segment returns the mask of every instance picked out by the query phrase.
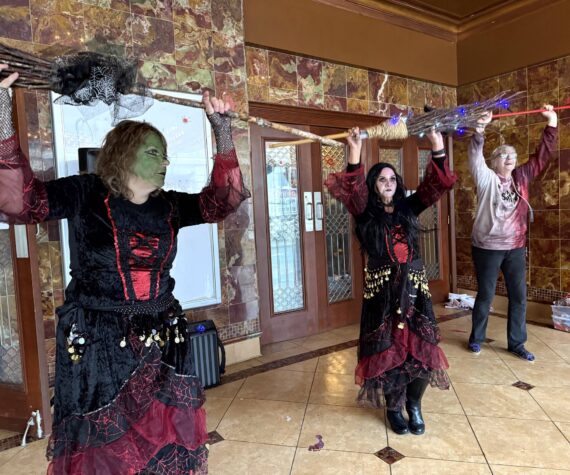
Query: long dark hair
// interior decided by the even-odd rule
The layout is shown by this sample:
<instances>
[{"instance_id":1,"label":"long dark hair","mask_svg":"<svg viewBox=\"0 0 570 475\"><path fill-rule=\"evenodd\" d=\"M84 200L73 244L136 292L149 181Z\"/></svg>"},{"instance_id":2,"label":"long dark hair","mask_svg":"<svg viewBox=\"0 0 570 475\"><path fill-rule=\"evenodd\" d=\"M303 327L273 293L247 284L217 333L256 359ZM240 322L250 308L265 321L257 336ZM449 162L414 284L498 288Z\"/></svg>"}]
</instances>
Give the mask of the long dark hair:
<instances>
[{"instance_id":1,"label":"long dark hair","mask_svg":"<svg viewBox=\"0 0 570 475\"><path fill-rule=\"evenodd\" d=\"M388 163L382 162L373 166L369 171L366 178L366 183L368 190L368 201L365 211L356 220L356 235L360 242L363 249L371 256L380 257L384 255L386 251L385 237L388 227L401 226L411 252L414 247L413 243L417 238L419 227L417 218L410 210L405 200L407 191L402 179L393 166ZM392 213L386 212L376 190L376 180L384 168L390 168L395 174L397 184L393 199L394 209Z\"/></svg>"}]
</instances>

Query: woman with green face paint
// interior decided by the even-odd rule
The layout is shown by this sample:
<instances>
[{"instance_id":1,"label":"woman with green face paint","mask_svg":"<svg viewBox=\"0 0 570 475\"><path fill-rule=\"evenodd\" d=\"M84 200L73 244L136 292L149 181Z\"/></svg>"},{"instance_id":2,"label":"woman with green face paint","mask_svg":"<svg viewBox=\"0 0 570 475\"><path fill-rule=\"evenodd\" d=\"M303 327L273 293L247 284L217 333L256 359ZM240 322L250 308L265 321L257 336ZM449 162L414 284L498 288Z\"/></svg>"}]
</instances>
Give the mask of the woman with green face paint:
<instances>
[{"instance_id":1,"label":"woman with green face paint","mask_svg":"<svg viewBox=\"0 0 570 475\"><path fill-rule=\"evenodd\" d=\"M53 427L48 450L49 474L132 474L153 473L176 474L202 474L207 472L206 430L203 389L195 374L186 332L187 322L179 304L173 295L174 281L169 274L176 254L176 235L182 227L223 220L250 196L243 183L231 137L230 120L224 113L230 109L230 104L204 94L205 107L216 137L217 150L211 180L199 194L191 194L162 190L168 165L166 141L161 133L150 124L124 120L107 135L97 161L97 174L75 176L44 182L35 177L20 149L12 123L9 88L17 76L12 75L0 82L0 219L13 223L37 223L52 219L69 219L72 281L66 290L66 303L58 309L57 348Z\"/></svg>"}]
</instances>

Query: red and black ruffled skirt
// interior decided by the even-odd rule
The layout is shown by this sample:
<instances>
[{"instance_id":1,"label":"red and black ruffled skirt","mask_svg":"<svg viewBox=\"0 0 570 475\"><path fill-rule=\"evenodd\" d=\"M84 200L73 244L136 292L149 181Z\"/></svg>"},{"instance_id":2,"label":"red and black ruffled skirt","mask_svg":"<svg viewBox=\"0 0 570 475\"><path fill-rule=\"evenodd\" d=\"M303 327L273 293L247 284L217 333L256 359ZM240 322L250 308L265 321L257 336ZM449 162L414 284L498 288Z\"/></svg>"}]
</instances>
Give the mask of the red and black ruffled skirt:
<instances>
[{"instance_id":1,"label":"red and black ruffled skirt","mask_svg":"<svg viewBox=\"0 0 570 475\"><path fill-rule=\"evenodd\" d=\"M49 474L57 475L64 474L119 474L123 475L146 474L207 474L206 425L203 388L194 373L189 350L189 339L184 338L185 318L163 313L151 315L126 316L115 311L87 310L76 304L65 304L58 312L59 320L58 325L53 427L48 448Z\"/></svg>"},{"instance_id":2,"label":"red and black ruffled skirt","mask_svg":"<svg viewBox=\"0 0 570 475\"><path fill-rule=\"evenodd\" d=\"M440 335L432 305L423 266L419 259L409 264L394 264L377 269L367 270L368 294L366 290L363 303L358 351L358 362L355 372L356 383L361 386L358 398L359 403L366 406L379 407L386 405L392 410L398 410L403 407L406 397L406 386L416 378L427 379L432 386L447 390L450 384L446 371L449 365L442 349L438 346Z\"/></svg>"}]
</instances>

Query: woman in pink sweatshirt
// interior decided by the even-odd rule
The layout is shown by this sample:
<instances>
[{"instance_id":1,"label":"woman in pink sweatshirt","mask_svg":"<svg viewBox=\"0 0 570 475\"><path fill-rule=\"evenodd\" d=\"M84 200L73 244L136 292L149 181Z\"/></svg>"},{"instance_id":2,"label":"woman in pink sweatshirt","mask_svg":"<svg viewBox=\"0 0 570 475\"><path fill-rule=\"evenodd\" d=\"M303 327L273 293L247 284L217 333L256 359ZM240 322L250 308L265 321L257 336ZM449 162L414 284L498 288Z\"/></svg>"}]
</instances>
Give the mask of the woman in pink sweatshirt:
<instances>
[{"instance_id":1,"label":"woman in pink sweatshirt","mask_svg":"<svg viewBox=\"0 0 570 475\"><path fill-rule=\"evenodd\" d=\"M494 296L499 269L503 272L509 300L507 330L508 350L523 359L533 361L536 357L524 347L527 338L526 327L526 286L525 253L528 214L532 220L532 209L528 201L530 182L544 170L556 147L557 137L557 116L551 105L544 105L546 111L542 113L548 122L536 151L525 164L518 166L516 150L510 145L501 145L492 152L489 167L485 162L483 151L485 126L492 120L492 113L481 119L468 149L469 167L477 188L478 205L472 233L472 255L478 283L478 290L472 317L472 329L468 347L471 352L478 354L486 337L486 330L491 303Z\"/></svg>"}]
</instances>

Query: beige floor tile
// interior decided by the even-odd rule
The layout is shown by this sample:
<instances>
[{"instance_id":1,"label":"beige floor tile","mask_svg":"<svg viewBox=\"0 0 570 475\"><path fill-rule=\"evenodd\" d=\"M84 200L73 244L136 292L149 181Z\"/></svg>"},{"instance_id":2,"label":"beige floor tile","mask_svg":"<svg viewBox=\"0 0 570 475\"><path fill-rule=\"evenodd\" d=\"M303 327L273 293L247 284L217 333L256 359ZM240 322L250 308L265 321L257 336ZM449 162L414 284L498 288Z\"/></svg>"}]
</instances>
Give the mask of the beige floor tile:
<instances>
[{"instance_id":1,"label":"beige floor tile","mask_svg":"<svg viewBox=\"0 0 570 475\"><path fill-rule=\"evenodd\" d=\"M542 362L555 363L563 363L565 362L563 358L555 352L546 344L533 335L529 335L529 339L525 345L525 348L535 354L537 364L538 363ZM507 350L507 343L506 338L502 340L496 340L490 344L496 351L497 355L502 359L508 361L520 361L520 358Z\"/></svg>"},{"instance_id":2,"label":"beige floor tile","mask_svg":"<svg viewBox=\"0 0 570 475\"><path fill-rule=\"evenodd\" d=\"M282 342L274 343L262 346L261 351L262 355L267 355L282 352L299 346L299 344L293 341L284 341Z\"/></svg>"},{"instance_id":3,"label":"beige floor tile","mask_svg":"<svg viewBox=\"0 0 570 475\"><path fill-rule=\"evenodd\" d=\"M331 450L336 450L353 452L374 453L387 445L386 429L384 421L383 411L379 410L361 408L319 405L308 404L298 446L308 448L308 446L314 444L316 435L322 435L325 447Z\"/></svg>"},{"instance_id":4,"label":"beige floor tile","mask_svg":"<svg viewBox=\"0 0 570 475\"><path fill-rule=\"evenodd\" d=\"M567 362L570 362L570 343L548 343L549 346L553 351Z\"/></svg>"},{"instance_id":5,"label":"beige floor tile","mask_svg":"<svg viewBox=\"0 0 570 475\"><path fill-rule=\"evenodd\" d=\"M428 475L432 474L443 475L491 475L491 471L486 463L484 464L438 460L433 460L407 457L391 465L392 475L413 475L424 474Z\"/></svg>"},{"instance_id":6,"label":"beige floor tile","mask_svg":"<svg viewBox=\"0 0 570 475\"><path fill-rule=\"evenodd\" d=\"M233 398L238 392L245 381L245 379L240 380L229 383L220 385L220 386L206 390L206 398L211 396L223 398Z\"/></svg>"},{"instance_id":7,"label":"beige floor tile","mask_svg":"<svg viewBox=\"0 0 570 475\"><path fill-rule=\"evenodd\" d=\"M22 449L22 447L14 447L14 448L2 451L0 451L0 474L3 473L2 468L4 466L8 463L7 462L17 455Z\"/></svg>"},{"instance_id":8,"label":"beige floor tile","mask_svg":"<svg viewBox=\"0 0 570 475\"><path fill-rule=\"evenodd\" d=\"M511 466L495 465L491 465L492 470L494 475L561 475L570 474L570 470L555 470L540 468L519 467Z\"/></svg>"},{"instance_id":9,"label":"beige floor tile","mask_svg":"<svg viewBox=\"0 0 570 475\"><path fill-rule=\"evenodd\" d=\"M428 386L425 394L422 400L422 411L428 413L434 413L453 414L464 415L464 412L452 386L449 390L442 390Z\"/></svg>"},{"instance_id":10,"label":"beige floor tile","mask_svg":"<svg viewBox=\"0 0 570 475\"><path fill-rule=\"evenodd\" d=\"M285 371L281 369L277 369L252 376L247 378L237 395L238 398L257 399L296 402L307 402L313 380L313 373L309 373L296 371Z\"/></svg>"},{"instance_id":11,"label":"beige floor tile","mask_svg":"<svg viewBox=\"0 0 570 475\"><path fill-rule=\"evenodd\" d=\"M454 387L458 397L467 415L524 419L548 420L548 416L527 391L508 385L475 384L463 383L454 383Z\"/></svg>"},{"instance_id":12,"label":"beige floor tile","mask_svg":"<svg viewBox=\"0 0 570 475\"><path fill-rule=\"evenodd\" d=\"M324 348L346 342L346 338L330 332L325 333L309 337L302 343L302 348L306 351L315 350Z\"/></svg>"},{"instance_id":13,"label":"beige floor tile","mask_svg":"<svg viewBox=\"0 0 570 475\"><path fill-rule=\"evenodd\" d=\"M570 386L570 364L562 364L534 362L528 362L520 360L510 360L506 362L516 375L517 379L536 386L551 387Z\"/></svg>"},{"instance_id":14,"label":"beige floor tile","mask_svg":"<svg viewBox=\"0 0 570 475\"><path fill-rule=\"evenodd\" d=\"M531 425L528 420L494 418L488 417L468 416L471 424L489 464L536 467L541 468L566 469L570 466L570 445L554 424L548 421L533 421Z\"/></svg>"},{"instance_id":15,"label":"beige floor tile","mask_svg":"<svg viewBox=\"0 0 570 475\"><path fill-rule=\"evenodd\" d=\"M570 423L564 422L556 422L555 424L564 435L569 442L570 444ZM570 470L570 465L568 467Z\"/></svg>"},{"instance_id":16,"label":"beige floor tile","mask_svg":"<svg viewBox=\"0 0 570 475\"><path fill-rule=\"evenodd\" d=\"M511 384L519 380L502 360L486 359L456 358L448 358L450 366L447 373L453 382L492 384Z\"/></svg>"},{"instance_id":17,"label":"beige floor tile","mask_svg":"<svg viewBox=\"0 0 570 475\"><path fill-rule=\"evenodd\" d=\"M347 341L354 340L359 338L360 326L359 322L354 324L343 327L337 329L331 330L332 333L342 337Z\"/></svg>"},{"instance_id":18,"label":"beige floor tile","mask_svg":"<svg viewBox=\"0 0 570 475\"><path fill-rule=\"evenodd\" d=\"M11 475L42 475L46 474L48 463L46 460L45 453L48 440L46 438L39 441L31 443L26 447L16 453L7 463L0 467L0 474L7 468L9 468L9 472L4 472Z\"/></svg>"},{"instance_id":19,"label":"beige floor tile","mask_svg":"<svg viewBox=\"0 0 570 475\"><path fill-rule=\"evenodd\" d=\"M459 337L456 335L447 335L442 338L440 345L447 358L465 358L481 360L482 359L499 359L499 358L495 351L488 344L483 344L481 353L477 355L468 350L467 345L467 340L463 337Z\"/></svg>"},{"instance_id":20,"label":"beige floor tile","mask_svg":"<svg viewBox=\"0 0 570 475\"><path fill-rule=\"evenodd\" d=\"M357 364L356 347L325 355L319 358L319 360L316 371L321 372L339 374L348 374L353 375Z\"/></svg>"},{"instance_id":21,"label":"beige floor tile","mask_svg":"<svg viewBox=\"0 0 570 475\"><path fill-rule=\"evenodd\" d=\"M253 359L227 366L226 369L226 374L232 374L237 372L255 367L261 365L262 363L256 359Z\"/></svg>"},{"instance_id":22,"label":"beige floor tile","mask_svg":"<svg viewBox=\"0 0 570 475\"><path fill-rule=\"evenodd\" d=\"M570 343L570 333L556 330L553 328L548 328L540 326L530 325L527 326L529 333L530 333L536 336L545 343L549 345L555 343L566 344Z\"/></svg>"},{"instance_id":23,"label":"beige floor tile","mask_svg":"<svg viewBox=\"0 0 570 475\"><path fill-rule=\"evenodd\" d=\"M465 415L458 415L425 413L426 431L424 435L416 436L412 434L398 435L389 430L388 432L389 446L407 456L412 457L453 461L481 463L486 462Z\"/></svg>"},{"instance_id":24,"label":"beige floor tile","mask_svg":"<svg viewBox=\"0 0 570 475\"><path fill-rule=\"evenodd\" d=\"M205 404L207 427L208 432L214 431L217 427L222 418L232 402L233 398L221 398L212 396L208 396Z\"/></svg>"},{"instance_id":25,"label":"beige floor tile","mask_svg":"<svg viewBox=\"0 0 570 475\"><path fill-rule=\"evenodd\" d=\"M258 361L262 363L267 363L279 360L300 354L307 353L309 350L306 348L297 345L297 346L290 348L286 350L262 356L257 358Z\"/></svg>"},{"instance_id":26,"label":"beige floor tile","mask_svg":"<svg viewBox=\"0 0 570 475\"><path fill-rule=\"evenodd\" d=\"M296 446L298 439L305 410L305 404L298 403L264 400L242 399L235 398L218 427L217 431L226 439L249 442Z\"/></svg>"},{"instance_id":27,"label":"beige floor tile","mask_svg":"<svg viewBox=\"0 0 570 475\"><path fill-rule=\"evenodd\" d=\"M226 440L210 446L208 465L210 475L289 475L295 452L295 448L282 446L259 444Z\"/></svg>"},{"instance_id":28,"label":"beige floor tile","mask_svg":"<svg viewBox=\"0 0 570 475\"><path fill-rule=\"evenodd\" d=\"M282 367L283 370L294 371L307 372L314 373L316 369L318 362L318 357L314 358Z\"/></svg>"},{"instance_id":29,"label":"beige floor tile","mask_svg":"<svg viewBox=\"0 0 570 475\"><path fill-rule=\"evenodd\" d=\"M530 394L553 421L570 422L570 413L567 408L570 407L570 390L566 387L536 387L530 390Z\"/></svg>"},{"instance_id":30,"label":"beige floor tile","mask_svg":"<svg viewBox=\"0 0 570 475\"><path fill-rule=\"evenodd\" d=\"M344 406L357 406L356 399L360 388L355 383L353 375L322 373L317 372L315 375L309 401L312 404L320 404Z\"/></svg>"},{"instance_id":31,"label":"beige floor tile","mask_svg":"<svg viewBox=\"0 0 570 475\"><path fill-rule=\"evenodd\" d=\"M312 452L305 448L298 448L296 454L291 475L344 475L348 474L357 475L390 475L390 466L372 454L366 454L350 452L333 451L325 449L317 452Z\"/></svg>"}]
</instances>

